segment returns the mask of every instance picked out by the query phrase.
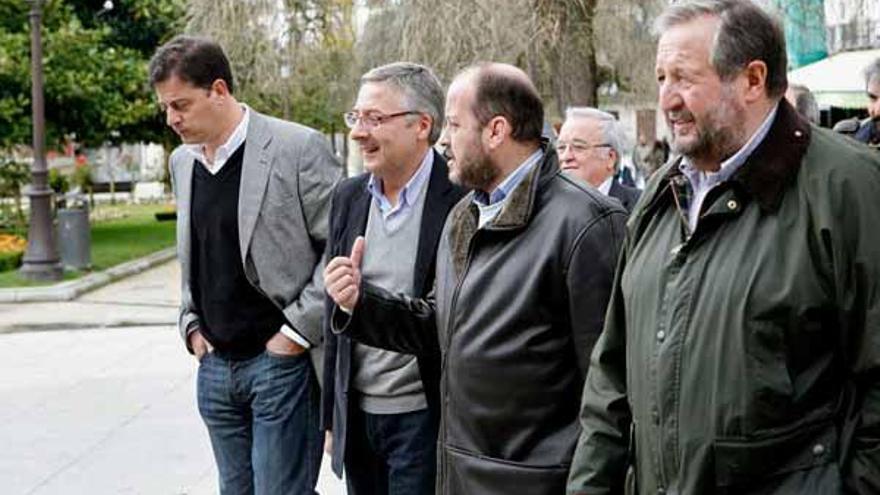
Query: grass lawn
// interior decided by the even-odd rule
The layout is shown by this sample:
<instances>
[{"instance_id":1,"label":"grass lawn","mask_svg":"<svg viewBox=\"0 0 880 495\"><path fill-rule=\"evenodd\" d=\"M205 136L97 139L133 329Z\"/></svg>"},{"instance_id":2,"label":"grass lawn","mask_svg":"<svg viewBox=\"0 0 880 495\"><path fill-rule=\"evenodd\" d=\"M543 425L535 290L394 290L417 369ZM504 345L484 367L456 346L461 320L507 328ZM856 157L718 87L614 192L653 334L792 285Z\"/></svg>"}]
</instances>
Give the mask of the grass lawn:
<instances>
[{"instance_id":1,"label":"grass lawn","mask_svg":"<svg viewBox=\"0 0 880 495\"><path fill-rule=\"evenodd\" d=\"M175 221L158 222L153 215L160 211L167 211L171 208L166 205L148 204L150 205L99 205L91 213L92 222L91 229L91 246L92 270L100 271L121 263L132 260L174 245L175 241ZM0 287L14 287L47 285L55 282L36 282L20 279L17 270L0 272ZM87 273L83 271L65 271L64 279L68 280L77 278Z\"/></svg>"}]
</instances>

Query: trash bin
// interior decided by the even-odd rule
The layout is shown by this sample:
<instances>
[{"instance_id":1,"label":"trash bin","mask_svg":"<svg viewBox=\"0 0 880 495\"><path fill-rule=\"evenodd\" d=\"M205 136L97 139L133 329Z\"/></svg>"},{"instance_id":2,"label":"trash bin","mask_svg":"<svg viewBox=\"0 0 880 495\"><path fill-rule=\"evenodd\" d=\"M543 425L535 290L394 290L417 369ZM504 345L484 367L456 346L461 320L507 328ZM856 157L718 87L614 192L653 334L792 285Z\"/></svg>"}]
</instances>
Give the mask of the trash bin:
<instances>
[{"instance_id":1,"label":"trash bin","mask_svg":"<svg viewBox=\"0 0 880 495\"><path fill-rule=\"evenodd\" d=\"M87 203L79 207L59 209L57 213L58 221L58 238L62 265L66 268L71 268L80 270L89 268L91 264L90 246L91 242L88 205Z\"/></svg>"}]
</instances>

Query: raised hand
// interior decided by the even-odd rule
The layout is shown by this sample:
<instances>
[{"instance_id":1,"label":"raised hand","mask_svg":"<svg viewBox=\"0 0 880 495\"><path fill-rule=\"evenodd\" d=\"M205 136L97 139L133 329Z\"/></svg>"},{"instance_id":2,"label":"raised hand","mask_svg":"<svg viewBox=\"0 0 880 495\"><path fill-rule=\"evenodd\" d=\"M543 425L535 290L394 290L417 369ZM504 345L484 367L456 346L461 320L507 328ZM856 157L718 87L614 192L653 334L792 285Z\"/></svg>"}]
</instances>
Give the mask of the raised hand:
<instances>
[{"instance_id":1,"label":"raised hand","mask_svg":"<svg viewBox=\"0 0 880 495\"><path fill-rule=\"evenodd\" d=\"M340 256L333 258L324 269L324 281L327 293L340 308L350 313L353 311L359 297L359 290L361 279L360 267L365 247L363 237L359 236L355 241L349 257Z\"/></svg>"}]
</instances>

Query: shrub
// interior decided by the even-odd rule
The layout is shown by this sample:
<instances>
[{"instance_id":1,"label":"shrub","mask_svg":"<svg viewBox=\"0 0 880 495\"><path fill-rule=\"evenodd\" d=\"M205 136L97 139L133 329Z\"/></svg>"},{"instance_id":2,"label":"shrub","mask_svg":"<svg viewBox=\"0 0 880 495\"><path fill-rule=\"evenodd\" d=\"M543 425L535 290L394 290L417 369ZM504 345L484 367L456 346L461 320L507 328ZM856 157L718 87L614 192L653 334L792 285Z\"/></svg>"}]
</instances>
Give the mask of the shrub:
<instances>
[{"instance_id":1,"label":"shrub","mask_svg":"<svg viewBox=\"0 0 880 495\"><path fill-rule=\"evenodd\" d=\"M0 271L4 271L14 269L20 266L24 252L26 248L26 240L16 235L6 234L0 234Z\"/></svg>"},{"instance_id":2,"label":"shrub","mask_svg":"<svg viewBox=\"0 0 880 495\"><path fill-rule=\"evenodd\" d=\"M48 181L49 185L56 193L61 194L65 193L69 190L70 182L68 177L56 168L50 168L48 175Z\"/></svg>"}]
</instances>

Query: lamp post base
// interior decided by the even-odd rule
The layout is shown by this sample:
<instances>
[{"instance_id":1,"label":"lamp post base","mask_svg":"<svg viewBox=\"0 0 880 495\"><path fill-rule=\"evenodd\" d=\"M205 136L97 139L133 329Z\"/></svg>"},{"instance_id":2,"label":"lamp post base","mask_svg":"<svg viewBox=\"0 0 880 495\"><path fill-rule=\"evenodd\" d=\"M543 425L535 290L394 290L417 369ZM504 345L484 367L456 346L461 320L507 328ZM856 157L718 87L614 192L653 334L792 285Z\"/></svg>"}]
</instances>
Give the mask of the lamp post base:
<instances>
[{"instance_id":1,"label":"lamp post base","mask_svg":"<svg viewBox=\"0 0 880 495\"><path fill-rule=\"evenodd\" d=\"M60 262L49 263L33 262L24 262L19 270L19 275L23 278L34 281L56 281L61 279L63 275L63 269Z\"/></svg>"},{"instance_id":2,"label":"lamp post base","mask_svg":"<svg viewBox=\"0 0 880 495\"><path fill-rule=\"evenodd\" d=\"M31 216L28 237L28 244L19 273L24 278L31 280L43 281L60 280L63 274L63 270L57 250L51 214L51 201L53 193L51 189L43 188L29 187L25 194L30 197L31 211ZM40 172L35 174L37 183L41 182Z\"/></svg>"}]
</instances>

